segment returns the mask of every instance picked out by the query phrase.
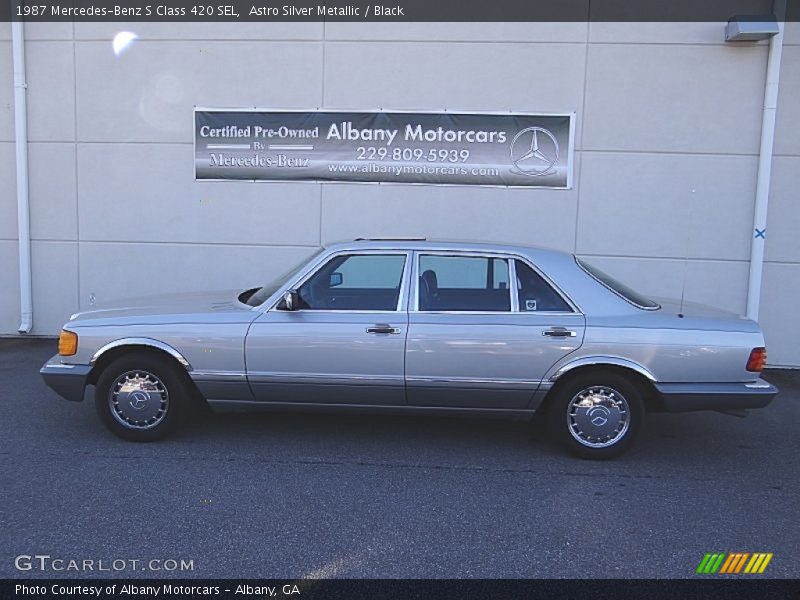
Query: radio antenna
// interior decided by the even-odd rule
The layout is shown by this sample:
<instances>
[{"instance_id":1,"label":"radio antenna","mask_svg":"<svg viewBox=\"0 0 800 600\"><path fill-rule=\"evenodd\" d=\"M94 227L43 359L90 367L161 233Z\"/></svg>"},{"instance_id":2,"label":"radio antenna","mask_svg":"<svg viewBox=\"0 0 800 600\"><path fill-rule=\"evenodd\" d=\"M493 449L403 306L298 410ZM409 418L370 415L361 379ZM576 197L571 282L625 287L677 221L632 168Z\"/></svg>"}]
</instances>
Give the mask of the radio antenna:
<instances>
[{"instance_id":1,"label":"radio antenna","mask_svg":"<svg viewBox=\"0 0 800 600\"><path fill-rule=\"evenodd\" d=\"M693 220L693 203L694 199L692 196L688 210L688 214L686 226L687 235L684 255L683 276L678 317L683 319L684 315L683 312L688 271L689 252L691 239L691 231ZM695 189L691 189L691 195L695 194Z\"/></svg>"}]
</instances>

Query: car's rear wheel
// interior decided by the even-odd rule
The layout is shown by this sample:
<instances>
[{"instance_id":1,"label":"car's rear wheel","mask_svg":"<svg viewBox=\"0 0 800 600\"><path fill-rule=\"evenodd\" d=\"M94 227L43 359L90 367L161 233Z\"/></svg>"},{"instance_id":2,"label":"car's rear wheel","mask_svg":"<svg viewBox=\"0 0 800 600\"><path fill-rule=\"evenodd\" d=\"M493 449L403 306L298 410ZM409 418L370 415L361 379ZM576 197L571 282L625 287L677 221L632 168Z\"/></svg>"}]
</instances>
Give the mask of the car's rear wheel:
<instances>
[{"instance_id":1,"label":"car's rear wheel","mask_svg":"<svg viewBox=\"0 0 800 600\"><path fill-rule=\"evenodd\" d=\"M166 359L149 352L132 352L114 360L100 373L95 390L95 407L102 422L114 434L129 441L146 442L161 439L171 433L185 412L190 394L190 389L185 375Z\"/></svg>"},{"instance_id":2,"label":"car's rear wheel","mask_svg":"<svg viewBox=\"0 0 800 600\"><path fill-rule=\"evenodd\" d=\"M627 378L617 373L602 371L593 371L579 374L562 384L554 391L555 395L548 407L548 431L553 438L572 453L583 458L594 459L606 459L616 457L627 449L641 428L643 422L644 408L642 394L635 384Z\"/></svg>"}]
</instances>

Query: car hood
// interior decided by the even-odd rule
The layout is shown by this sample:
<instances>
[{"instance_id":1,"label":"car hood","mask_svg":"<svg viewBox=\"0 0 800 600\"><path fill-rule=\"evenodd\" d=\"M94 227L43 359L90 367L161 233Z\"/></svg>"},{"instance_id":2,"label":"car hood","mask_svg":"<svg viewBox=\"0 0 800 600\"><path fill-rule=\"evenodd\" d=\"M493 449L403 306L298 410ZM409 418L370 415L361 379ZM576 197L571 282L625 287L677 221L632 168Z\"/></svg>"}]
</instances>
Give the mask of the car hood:
<instances>
[{"instance_id":1,"label":"car hood","mask_svg":"<svg viewBox=\"0 0 800 600\"><path fill-rule=\"evenodd\" d=\"M208 292L196 292L138 297L76 313L70 317L70 325L99 324L99 321L134 323L148 323L164 319L173 322L196 322L199 315L225 315L238 314L244 317L252 308L238 301L238 297L242 290L232 289Z\"/></svg>"}]
</instances>

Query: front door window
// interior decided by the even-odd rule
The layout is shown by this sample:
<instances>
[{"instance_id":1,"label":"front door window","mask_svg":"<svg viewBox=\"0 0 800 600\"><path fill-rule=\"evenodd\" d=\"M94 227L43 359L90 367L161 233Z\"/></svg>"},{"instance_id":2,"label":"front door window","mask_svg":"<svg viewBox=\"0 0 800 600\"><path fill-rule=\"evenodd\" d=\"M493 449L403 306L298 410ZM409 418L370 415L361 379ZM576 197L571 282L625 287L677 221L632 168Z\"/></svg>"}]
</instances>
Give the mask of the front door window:
<instances>
[{"instance_id":1,"label":"front door window","mask_svg":"<svg viewBox=\"0 0 800 600\"><path fill-rule=\"evenodd\" d=\"M300 301L300 309L311 310L355 310L394 311L398 309L401 283L406 258L405 254L350 254L336 256L330 260L305 282L298 290Z\"/></svg>"}]
</instances>

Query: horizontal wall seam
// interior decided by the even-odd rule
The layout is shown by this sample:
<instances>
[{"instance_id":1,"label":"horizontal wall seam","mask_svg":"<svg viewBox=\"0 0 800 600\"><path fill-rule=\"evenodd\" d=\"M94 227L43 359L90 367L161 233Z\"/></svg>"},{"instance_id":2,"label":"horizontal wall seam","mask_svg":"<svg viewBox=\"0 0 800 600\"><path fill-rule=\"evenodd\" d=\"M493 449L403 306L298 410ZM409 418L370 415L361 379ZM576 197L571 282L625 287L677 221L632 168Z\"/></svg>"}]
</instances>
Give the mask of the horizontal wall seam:
<instances>
[{"instance_id":1,"label":"horizontal wall seam","mask_svg":"<svg viewBox=\"0 0 800 600\"><path fill-rule=\"evenodd\" d=\"M591 149L585 148L580 150L581 153L590 154L620 154L624 155L628 154L635 155L639 154L660 155L704 156L721 157L758 157L757 152L714 152L692 151L670 150L647 150L607 149Z\"/></svg>"},{"instance_id":2,"label":"horizontal wall seam","mask_svg":"<svg viewBox=\"0 0 800 600\"><path fill-rule=\"evenodd\" d=\"M74 244L80 241L76 238L39 238L32 236L30 240L34 242L55 243ZM0 238L0 241L9 241L8 239L4 238Z\"/></svg>"},{"instance_id":3,"label":"horizontal wall seam","mask_svg":"<svg viewBox=\"0 0 800 600\"><path fill-rule=\"evenodd\" d=\"M727 47L726 42L712 41L663 41L657 42L639 41L571 40L548 41L544 40L473 39L442 38L437 40L406 38L385 38L311 37L227 38L190 37L180 38L145 38L141 37L136 40L137 44L144 43L208 42L217 43L349 43L353 44L396 43L410 44L414 43L437 44L447 43L470 44L541 45L559 44L564 45L581 45L586 44L600 46L656 46L679 47L693 46L700 47ZM26 39L26 44L47 43L109 43L112 38L98 37L76 38L53 38ZM800 46L800 42L784 43L785 46ZM754 44L754 48L766 48L767 44ZM0 43L10 43L10 39L1 39ZM721 31L725 24L720 23Z\"/></svg>"},{"instance_id":4,"label":"horizontal wall seam","mask_svg":"<svg viewBox=\"0 0 800 600\"><path fill-rule=\"evenodd\" d=\"M701 41L685 42L643 42L633 41L629 42L607 41L580 41L564 40L554 41L532 40L457 40L446 38L439 40L376 38L372 39L326 38L325 43L396 43L411 44L416 43L437 44L448 43L471 44L481 44L532 45L583 45L587 43L591 46L657 46L680 47L726 47L725 42L705 42ZM755 45L756 49L762 45Z\"/></svg>"},{"instance_id":5,"label":"horizontal wall seam","mask_svg":"<svg viewBox=\"0 0 800 600\"><path fill-rule=\"evenodd\" d=\"M218 246L244 248L275 248L298 249L316 249L320 247L313 244L269 244L247 243L223 242L191 242L169 241L149 241L139 240L135 241L125 240L103 240L81 239L77 243L86 244L105 244L128 245L155 245L172 246L213 247Z\"/></svg>"},{"instance_id":6,"label":"horizontal wall seam","mask_svg":"<svg viewBox=\"0 0 800 600\"><path fill-rule=\"evenodd\" d=\"M681 46L728 47L722 38L712 41L695 40L689 41L626 41L593 39L584 31L581 39L565 40L488 38L479 39L463 37L428 39L401 37L351 37L344 35L339 36L321 32L319 36L245 37L138 37L136 43L208 42L221 43L237 42L242 43L290 43L294 42L369 43L449 43L472 44L506 44L510 45L529 44L560 44L569 45L578 44L632 46ZM26 44L61 42L66 43L109 43L112 38L93 35L84 37L75 37L57 36L26 39ZM784 42L784 46L800 46L800 41ZM767 43L756 43L753 48L767 48ZM10 38L2 38L0 43L11 43ZM724 30L725 23L719 22L720 32Z\"/></svg>"},{"instance_id":7,"label":"horizontal wall seam","mask_svg":"<svg viewBox=\"0 0 800 600\"><path fill-rule=\"evenodd\" d=\"M289 44L293 43L340 44L455 44L466 45L470 44L481 45L487 44L512 46L527 45L548 45L577 46L586 44L586 40L551 41L535 40L489 40L451 39L445 38L437 40L433 39L388 39L384 38L374 39L334 38L318 38L157 38L137 38L136 43L152 44L171 43L199 42L206 43L237 43L241 44L254 43L278 43ZM75 44L107 44L111 42L111 38L74 39ZM71 42L74 40L54 40L52 41ZM693 44L697 45L713 45L711 44Z\"/></svg>"},{"instance_id":8,"label":"horizontal wall seam","mask_svg":"<svg viewBox=\"0 0 800 600\"><path fill-rule=\"evenodd\" d=\"M320 246L313 244L269 244L226 242L192 242L149 240L117 240L75 239L31 238L36 242L59 244L105 244L148 245L212 247L218 246L244 248L275 248L298 249L316 249ZM651 256L626 254L617 255L609 254L577 252L577 256L591 258L626 259L659 261L692 262L698 263L705 262L736 263L746 264L748 259L734 259L714 257L694 257L668 256ZM800 261L774 260L765 260L765 264L771 264L791 266L800 266ZM0 237L0 242L16 242L17 238Z\"/></svg>"},{"instance_id":9,"label":"horizontal wall seam","mask_svg":"<svg viewBox=\"0 0 800 600\"><path fill-rule=\"evenodd\" d=\"M157 39L137 38L136 44L193 43L236 44L364 44L397 44L440 45L445 44L511 46L582 46L588 43L591 46L611 46L626 47L633 46L685 48L721 48L728 47L725 42L705 42L701 41L681 42L612 41L572 40L549 41L543 40L505 40L459 39L442 38L437 40L397 38L398 39L376 38L361 39L349 38L161 38ZM82 38L77 40L65 39L47 39L33 40L26 43L46 43L107 44L111 43L111 38ZM767 49L767 45L759 43L752 46L753 50ZM11 43L0 39L0 43Z\"/></svg>"},{"instance_id":10,"label":"horizontal wall seam","mask_svg":"<svg viewBox=\"0 0 800 600\"><path fill-rule=\"evenodd\" d=\"M774 260L769 260L765 259L764 262L766 264L770 264L786 266L800 266L800 261L777 260L773 259Z\"/></svg>"},{"instance_id":11,"label":"horizontal wall seam","mask_svg":"<svg viewBox=\"0 0 800 600\"><path fill-rule=\"evenodd\" d=\"M247 43L270 44L302 43L307 44L320 44L326 42L321 38L222 38L165 38L151 39L137 37L134 43L139 44L143 43L148 44L196 42L224 43L249 44ZM74 40L57 40L64 42L72 42L76 44L110 44L113 38L81 38Z\"/></svg>"},{"instance_id":12,"label":"horizontal wall seam","mask_svg":"<svg viewBox=\"0 0 800 600\"><path fill-rule=\"evenodd\" d=\"M757 153L721 152L699 152L675 150L665 151L644 149L640 150L596 149L587 149L575 148L575 154L604 154L689 156L730 157L757 157ZM73 144L90 146L95 145L167 146L192 147L194 142L170 141L155 141L119 140L115 141L97 140L32 140L28 144ZM800 154L774 154L778 157L789 158L800 158ZM0 143L6 143L13 144L13 141L0 139Z\"/></svg>"},{"instance_id":13,"label":"horizontal wall seam","mask_svg":"<svg viewBox=\"0 0 800 600\"><path fill-rule=\"evenodd\" d=\"M32 238L33 241L41 243L62 244L117 244L140 245L144 244L151 245L155 244L162 245L189 246L226 246L246 248L250 247L265 248L310 249L318 249L319 246L312 244L308 245L296 244L266 244L223 242L187 242L165 241L152 241L106 240L70 239L36 238ZM5 242L17 242L17 238L6 238L0 237L0 243Z\"/></svg>"},{"instance_id":14,"label":"horizontal wall seam","mask_svg":"<svg viewBox=\"0 0 800 600\"><path fill-rule=\"evenodd\" d=\"M585 154L652 155L691 156L728 157L757 157L758 153L740 152L708 152L673 150L631 149L598 149L576 148L574 152ZM90 145L121 145L144 146L148 145L165 146L193 147L194 143L190 141L163 141L151 140L147 141L135 140L84 140L38 139L36 140L29 140L29 144L57 144ZM774 156L785 158L800 158L800 154L787 154L775 153ZM320 110L352 110L358 113L359 109L342 109L335 107L320 107ZM0 143L14 144L13 140L0 139ZM408 111L414 112L413 108Z\"/></svg>"},{"instance_id":15,"label":"horizontal wall seam","mask_svg":"<svg viewBox=\"0 0 800 600\"><path fill-rule=\"evenodd\" d=\"M673 47L698 47L702 48L717 47L727 47L725 42L643 42L635 41L625 42L613 41L571 40L567 41L521 40L461 40L446 38L438 40L412 39L388 39L384 38L366 39L337 39L325 38L324 43L341 44L393 44L397 43L408 44L460 44L464 45L471 44L480 45L484 44L501 45L515 45L582 46L586 44L598 46L650 46ZM767 48L766 44L761 43L753 45L754 49ZM720 23L720 34L724 29L724 24Z\"/></svg>"}]
</instances>

